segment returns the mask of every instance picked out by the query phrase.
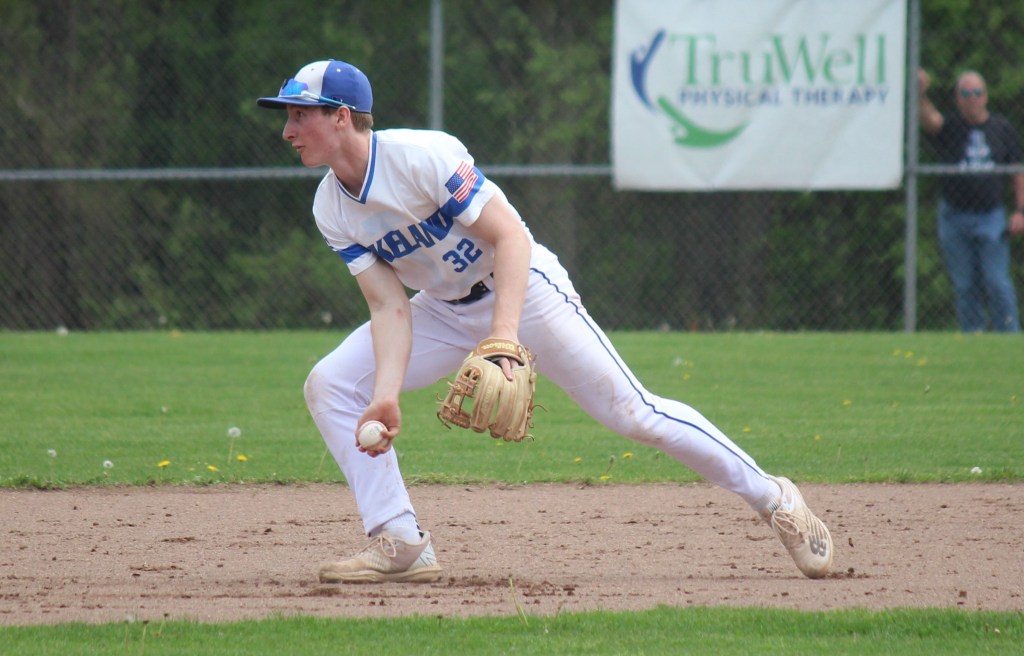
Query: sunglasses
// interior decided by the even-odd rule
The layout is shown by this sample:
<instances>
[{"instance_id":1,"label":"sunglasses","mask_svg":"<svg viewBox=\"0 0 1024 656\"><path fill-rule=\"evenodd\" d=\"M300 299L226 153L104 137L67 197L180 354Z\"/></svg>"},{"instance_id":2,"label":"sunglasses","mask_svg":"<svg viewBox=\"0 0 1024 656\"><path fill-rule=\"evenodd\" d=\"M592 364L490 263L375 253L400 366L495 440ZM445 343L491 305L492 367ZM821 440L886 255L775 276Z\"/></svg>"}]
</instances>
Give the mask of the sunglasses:
<instances>
[{"instance_id":1,"label":"sunglasses","mask_svg":"<svg viewBox=\"0 0 1024 656\"><path fill-rule=\"evenodd\" d=\"M959 92L960 97L964 98L979 97L983 96L985 93L984 89L976 88L974 89L960 89Z\"/></svg>"},{"instance_id":2,"label":"sunglasses","mask_svg":"<svg viewBox=\"0 0 1024 656\"><path fill-rule=\"evenodd\" d=\"M293 78L284 81L278 95L281 98L298 98L325 103L331 106L338 107L347 107L354 110L355 108L353 105L320 95L308 90L308 84L298 81Z\"/></svg>"}]
</instances>

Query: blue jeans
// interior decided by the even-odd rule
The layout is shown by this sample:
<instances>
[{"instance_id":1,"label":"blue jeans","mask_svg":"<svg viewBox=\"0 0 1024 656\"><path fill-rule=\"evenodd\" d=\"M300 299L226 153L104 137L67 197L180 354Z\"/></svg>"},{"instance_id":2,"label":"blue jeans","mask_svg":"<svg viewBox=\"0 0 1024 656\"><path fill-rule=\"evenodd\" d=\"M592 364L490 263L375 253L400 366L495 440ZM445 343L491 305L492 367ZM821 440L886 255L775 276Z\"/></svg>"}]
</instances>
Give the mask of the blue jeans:
<instances>
[{"instance_id":1,"label":"blue jeans","mask_svg":"<svg viewBox=\"0 0 1024 656\"><path fill-rule=\"evenodd\" d=\"M1016 295L1010 273L1010 247L1005 210L1001 205L987 212L972 212L955 209L942 200L939 205L938 230L939 241L955 293L955 306L960 327L963 332L985 331L988 325L985 308L986 298L991 312L991 330L1005 332L1020 332L1020 321Z\"/></svg>"}]
</instances>

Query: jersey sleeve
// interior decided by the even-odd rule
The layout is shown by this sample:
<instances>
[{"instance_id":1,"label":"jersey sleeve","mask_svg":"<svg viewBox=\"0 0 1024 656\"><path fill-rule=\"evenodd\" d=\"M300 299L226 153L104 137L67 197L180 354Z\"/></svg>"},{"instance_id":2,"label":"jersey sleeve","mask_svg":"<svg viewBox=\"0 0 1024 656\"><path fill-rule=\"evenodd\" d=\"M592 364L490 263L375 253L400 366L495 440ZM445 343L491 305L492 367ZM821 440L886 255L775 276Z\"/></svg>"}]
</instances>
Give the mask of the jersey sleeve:
<instances>
[{"instance_id":1,"label":"jersey sleeve","mask_svg":"<svg viewBox=\"0 0 1024 656\"><path fill-rule=\"evenodd\" d=\"M330 198L332 189L331 184L332 174L328 174L318 189L314 198L313 209L314 218L318 229L328 246L341 257L352 275L357 275L373 264L377 256L368 248L354 241L335 226L341 223L331 218L336 211L336 202Z\"/></svg>"},{"instance_id":2,"label":"jersey sleeve","mask_svg":"<svg viewBox=\"0 0 1024 656\"><path fill-rule=\"evenodd\" d=\"M425 177L422 182L427 188L432 190L440 212L444 217L456 220L467 226L475 222L484 206L494 195L497 190L496 185L485 177L464 145L456 138L445 133L437 133L436 143L429 150L430 163L422 171Z\"/></svg>"}]
</instances>

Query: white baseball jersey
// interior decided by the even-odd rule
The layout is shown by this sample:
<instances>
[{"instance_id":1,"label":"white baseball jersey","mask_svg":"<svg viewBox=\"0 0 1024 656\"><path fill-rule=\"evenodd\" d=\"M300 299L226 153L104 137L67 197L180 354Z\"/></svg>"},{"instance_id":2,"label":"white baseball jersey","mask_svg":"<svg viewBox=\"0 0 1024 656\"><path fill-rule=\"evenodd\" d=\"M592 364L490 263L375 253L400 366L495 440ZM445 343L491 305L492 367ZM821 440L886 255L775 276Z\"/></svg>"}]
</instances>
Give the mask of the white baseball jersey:
<instances>
[{"instance_id":1,"label":"white baseball jersey","mask_svg":"<svg viewBox=\"0 0 1024 656\"><path fill-rule=\"evenodd\" d=\"M474 166L474 161L461 141L447 133L426 130L392 129L372 133L367 171L358 197L345 189L330 170L321 182L314 200L313 211L319 229L330 247L341 256L353 275L359 274L379 258L391 265L404 285L412 289L422 290L438 299L453 300L465 296L472 286L492 273L494 253L490 245L475 239L465 228L476 221L484 205L496 195L503 197L503 192Z\"/></svg>"}]
</instances>

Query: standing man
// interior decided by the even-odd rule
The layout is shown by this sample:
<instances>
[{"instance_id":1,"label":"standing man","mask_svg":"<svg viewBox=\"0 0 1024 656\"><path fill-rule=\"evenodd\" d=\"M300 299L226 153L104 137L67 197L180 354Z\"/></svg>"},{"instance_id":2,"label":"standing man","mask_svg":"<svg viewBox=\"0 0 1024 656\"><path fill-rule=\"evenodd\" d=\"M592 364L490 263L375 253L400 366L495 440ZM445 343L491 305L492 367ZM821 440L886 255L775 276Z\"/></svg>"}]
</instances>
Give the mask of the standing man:
<instances>
[{"instance_id":1,"label":"standing man","mask_svg":"<svg viewBox=\"0 0 1024 656\"><path fill-rule=\"evenodd\" d=\"M736 493L772 527L799 568L809 578L823 577L830 571L834 547L827 527L812 513L792 481L767 475L748 455L692 407L653 395L637 380L585 308L555 255L536 241L501 189L484 175L459 139L440 131L401 129L373 131L371 85L362 71L343 61L329 60L307 64L283 84L277 96L258 98L259 105L288 111L282 135L308 167L329 166L314 197L313 214L321 234L355 277L369 307L370 318L313 368L304 386L308 409L349 485L371 543L352 558L323 564L318 575L323 582L435 581L442 576L430 533L421 530L391 444L401 430L400 392L430 385L455 371L469 352L487 337L525 344L537 355L537 367L599 422L630 439L660 449L710 481ZM381 444L366 450L356 442L357 427L373 419L387 426ZM405 289L419 290L410 300Z\"/></svg>"},{"instance_id":2,"label":"standing man","mask_svg":"<svg viewBox=\"0 0 1024 656\"><path fill-rule=\"evenodd\" d=\"M938 234L940 244L956 296L956 312L962 332L981 332L989 326L995 331L1020 332L1020 320L1016 295L1011 275L1010 236L1024 233L1024 174L1013 175L1014 207L1008 223L1004 203L1004 184L1001 174L974 174L943 176L938 216ZM931 79L922 69L919 73L919 112L922 129L933 138L942 162L960 165L964 170L975 171L989 169L996 165L1020 163L1024 160L1016 131L1004 116L987 111L987 87L981 75L973 71L964 72L958 77L955 93L958 113L945 116L938 111L926 95ZM985 298L990 312L986 317Z\"/></svg>"}]
</instances>

